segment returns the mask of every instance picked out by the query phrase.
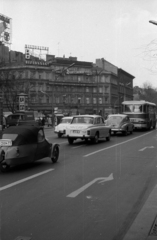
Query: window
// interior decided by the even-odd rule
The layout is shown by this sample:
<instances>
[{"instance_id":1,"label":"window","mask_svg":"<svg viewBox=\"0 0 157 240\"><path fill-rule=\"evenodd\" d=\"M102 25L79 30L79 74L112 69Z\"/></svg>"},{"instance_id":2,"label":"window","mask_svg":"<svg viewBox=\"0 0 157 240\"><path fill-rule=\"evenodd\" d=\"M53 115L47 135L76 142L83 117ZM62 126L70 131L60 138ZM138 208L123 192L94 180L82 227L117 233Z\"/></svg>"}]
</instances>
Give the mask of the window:
<instances>
[{"instance_id":1,"label":"window","mask_svg":"<svg viewBox=\"0 0 157 240\"><path fill-rule=\"evenodd\" d=\"M49 97L47 95L46 100L46 102L49 103Z\"/></svg>"},{"instance_id":2,"label":"window","mask_svg":"<svg viewBox=\"0 0 157 240\"><path fill-rule=\"evenodd\" d=\"M25 77L28 78L28 71L25 72Z\"/></svg>"},{"instance_id":3,"label":"window","mask_svg":"<svg viewBox=\"0 0 157 240\"><path fill-rule=\"evenodd\" d=\"M102 87L99 87L99 93L102 93L103 92Z\"/></svg>"},{"instance_id":4,"label":"window","mask_svg":"<svg viewBox=\"0 0 157 240\"><path fill-rule=\"evenodd\" d=\"M78 82L81 82L81 76L78 76Z\"/></svg>"},{"instance_id":5,"label":"window","mask_svg":"<svg viewBox=\"0 0 157 240\"><path fill-rule=\"evenodd\" d=\"M56 97L56 103L57 103L61 102L59 101L59 97Z\"/></svg>"},{"instance_id":6,"label":"window","mask_svg":"<svg viewBox=\"0 0 157 240\"><path fill-rule=\"evenodd\" d=\"M105 83L105 76L101 76L101 82L104 83Z\"/></svg>"},{"instance_id":7,"label":"window","mask_svg":"<svg viewBox=\"0 0 157 240\"><path fill-rule=\"evenodd\" d=\"M100 118L95 118L94 124L100 124Z\"/></svg>"},{"instance_id":8,"label":"window","mask_svg":"<svg viewBox=\"0 0 157 240\"><path fill-rule=\"evenodd\" d=\"M86 103L89 104L90 103L90 99L88 98L86 98Z\"/></svg>"},{"instance_id":9,"label":"window","mask_svg":"<svg viewBox=\"0 0 157 240\"><path fill-rule=\"evenodd\" d=\"M86 92L89 92L89 87L86 87Z\"/></svg>"},{"instance_id":10,"label":"window","mask_svg":"<svg viewBox=\"0 0 157 240\"><path fill-rule=\"evenodd\" d=\"M102 104L102 98L99 98L99 104Z\"/></svg>"},{"instance_id":11,"label":"window","mask_svg":"<svg viewBox=\"0 0 157 240\"><path fill-rule=\"evenodd\" d=\"M107 97L105 97L105 102L108 103L109 102L109 98Z\"/></svg>"},{"instance_id":12,"label":"window","mask_svg":"<svg viewBox=\"0 0 157 240\"><path fill-rule=\"evenodd\" d=\"M104 122L103 118L100 118L100 124L103 124Z\"/></svg>"},{"instance_id":13,"label":"window","mask_svg":"<svg viewBox=\"0 0 157 240\"><path fill-rule=\"evenodd\" d=\"M81 98L79 96L78 100L78 104L82 103L81 102Z\"/></svg>"},{"instance_id":14,"label":"window","mask_svg":"<svg viewBox=\"0 0 157 240\"><path fill-rule=\"evenodd\" d=\"M96 87L93 88L93 93L96 93L97 91Z\"/></svg>"},{"instance_id":15,"label":"window","mask_svg":"<svg viewBox=\"0 0 157 240\"><path fill-rule=\"evenodd\" d=\"M142 105L125 105L125 107L124 111L127 112L134 112L139 113L137 112L142 112Z\"/></svg>"},{"instance_id":16,"label":"window","mask_svg":"<svg viewBox=\"0 0 157 240\"><path fill-rule=\"evenodd\" d=\"M107 86L105 86L105 92L109 92L109 87Z\"/></svg>"},{"instance_id":17,"label":"window","mask_svg":"<svg viewBox=\"0 0 157 240\"><path fill-rule=\"evenodd\" d=\"M95 98L93 98L93 104L96 104L97 103L97 99Z\"/></svg>"},{"instance_id":18,"label":"window","mask_svg":"<svg viewBox=\"0 0 157 240\"><path fill-rule=\"evenodd\" d=\"M43 142L44 140L44 134L42 130L41 129L38 133L38 142Z\"/></svg>"}]
</instances>

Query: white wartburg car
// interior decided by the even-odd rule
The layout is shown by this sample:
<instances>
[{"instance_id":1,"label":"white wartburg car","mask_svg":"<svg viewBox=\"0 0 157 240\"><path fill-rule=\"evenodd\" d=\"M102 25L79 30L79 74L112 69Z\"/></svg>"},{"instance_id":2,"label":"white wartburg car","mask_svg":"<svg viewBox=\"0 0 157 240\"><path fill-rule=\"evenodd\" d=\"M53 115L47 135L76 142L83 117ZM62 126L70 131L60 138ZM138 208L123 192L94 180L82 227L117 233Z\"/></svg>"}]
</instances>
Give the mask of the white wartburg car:
<instances>
[{"instance_id":1,"label":"white wartburg car","mask_svg":"<svg viewBox=\"0 0 157 240\"><path fill-rule=\"evenodd\" d=\"M60 123L61 124L58 124L55 128L54 132L58 135L58 138L62 137L62 135L65 135L67 126L69 125L67 124L70 124L73 117L69 116L70 117L63 117Z\"/></svg>"},{"instance_id":2,"label":"white wartburg car","mask_svg":"<svg viewBox=\"0 0 157 240\"><path fill-rule=\"evenodd\" d=\"M100 140L98 139L104 139L104 138L108 141L110 140L111 130L112 129L108 126L105 126L104 120L101 116L97 115L76 115L78 116L74 116L70 124L67 126L66 133L68 140L69 144L73 144L74 140L79 139L85 140L86 141L90 140L94 143L96 143Z\"/></svg>"}]
</instances>

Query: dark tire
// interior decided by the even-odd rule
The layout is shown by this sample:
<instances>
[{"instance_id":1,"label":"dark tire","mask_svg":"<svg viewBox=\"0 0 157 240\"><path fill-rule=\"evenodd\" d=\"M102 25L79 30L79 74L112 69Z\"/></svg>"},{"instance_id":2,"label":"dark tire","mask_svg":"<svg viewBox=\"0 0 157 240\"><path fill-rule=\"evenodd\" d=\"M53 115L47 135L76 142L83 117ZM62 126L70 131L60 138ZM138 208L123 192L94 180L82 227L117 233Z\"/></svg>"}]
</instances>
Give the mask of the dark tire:
<instances>
[{"instance_id":1,"label":"dark tire","mask_svg":"<svg viewBox=\"0 0 157 240\"><path fill-rule=\"evenodd\" d=\"M96 144L97 142L98 144L99 138L99 133L97 132L92 140L92 142Z\"/></svg>"},{"instance_id":2,"label":"dark tire","mask_svg":"<svg viewBox=\"0 0 157 240\"><path fill-rule=\"evenodd\" d=\"M85 138L85 143L88 143L88 138Z\"/></svg>"},{"instance_id":3,"label":"dark tire","mask_svg":"<svg viewBox=\"0 0 157 240\"><path fill-rule=\"evenodd\" d=\"M70 145L72 145L74 141L74 139L73 139L69 137L68 136L68 141Z\"/></svg>"},{"instance_id":4,"label":"dark tire","mask_svg":"<svg viewBox=\"0 0 157 240\"><path fill-rule=\"evenodd\" d=\"M126 129L123 133L124 136L127 136L127 131Z\"/></svg>"},{"instance_id":5,"label":"dark tire","mask_svg":"<svg viewBox=\"0 0 157 240\"><path fill-rule=\"evenodd\" d=\"M56 163L58 161L59 155L59 146L57 145L55 145L53 149L52 155L51 159L53 163Z\"/></svg>"},{"instance_id":6,"label":"dark tire","mask_svg":"<svg viewBox=\"0 0 157 240\"><path fill-rule=\"evenodd\" d=\"M130 132L131 135L133 132L133 128Z\"/></svg>"},{"instance_id":7,"label":"dark tire","mask_svg":"<svg viewBox=\"0 0 157 240\"><path fill-rule=\"evenodd\" d=\"M62 137L62 133L58 133L58 138L61 138Z\"/></svg>"},{"instance_id":8,"label":"dark tire","mask_svg":"<svg viewBox=\"0 0 157 240\"><path fill-rule=\"evenodd\" d=\"M111 133L109 131L109 135L110 136L106 137L106 141L110 141Z\"/></svg>"},{"instance_id":9,"label":"dark tire","mask_svg":"<svg viewBox=\"0 0 157 240\"><path fill-rule=\"evenodd\" d=\"M0 165L0 171L3 172L3 173L8 171L10 167L10 166L3 162L1 162Z\"/></svg>"}]
</instances>

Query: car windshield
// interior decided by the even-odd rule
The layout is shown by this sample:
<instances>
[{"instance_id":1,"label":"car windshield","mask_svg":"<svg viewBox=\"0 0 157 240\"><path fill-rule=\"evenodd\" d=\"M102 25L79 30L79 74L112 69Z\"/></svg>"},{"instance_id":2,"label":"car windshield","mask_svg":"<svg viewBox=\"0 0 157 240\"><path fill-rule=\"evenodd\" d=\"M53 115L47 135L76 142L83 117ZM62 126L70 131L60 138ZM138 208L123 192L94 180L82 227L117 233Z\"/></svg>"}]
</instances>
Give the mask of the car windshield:
<instances>
[{"instance_id":1,"label":"car windshield","mask_svg":"<svg viewBox=\"0 0 157 240\"><path fill-rule=\"evenodd\" d=\"M9 139L13 141L17 138L18 134L3 134L2 137L2 139Z\"/></svg>"},{"instance_id":2,"label":"car windshield","mask_svg":"<svg viewBox=\"0 0 157 240\"><path fill-rule=\"evenodd\" d=\"M72 124L93 124L93 118L91 117L74 117L73 122L72 120Z\"/></svg>"},{"instance_id":3,"label":"car windshield","mask_svg":"<svg viewBox=\"0 0 157 240\"><path fill-rule=\"evenodd\" d=\"M61 123L70 123L71 121L71 119L63 119L62 118Z\"/></svg>"},{"instance_id":4,"label":"car windshield","mask_svg":"<svg viewBox=\"0 0 157 240\"><path fill-rule=\"evenodd\" d=\"M141 112L146 109L142 107L144 105L138 104L131 104L129 105L125 105L124 108L124 112L135 112L136 113Z\"/></svg>"},{"instance_id":5,"label":"car windshield","mask_svg":"<svg viewBox=\"0 0 157 240\"><path fill-rule=\"evenodd\" d=\"M109 116L107 120L107 123L110 124L118 124L122 121L123 117L121 116Z\"/></svg>"}]
</instances>

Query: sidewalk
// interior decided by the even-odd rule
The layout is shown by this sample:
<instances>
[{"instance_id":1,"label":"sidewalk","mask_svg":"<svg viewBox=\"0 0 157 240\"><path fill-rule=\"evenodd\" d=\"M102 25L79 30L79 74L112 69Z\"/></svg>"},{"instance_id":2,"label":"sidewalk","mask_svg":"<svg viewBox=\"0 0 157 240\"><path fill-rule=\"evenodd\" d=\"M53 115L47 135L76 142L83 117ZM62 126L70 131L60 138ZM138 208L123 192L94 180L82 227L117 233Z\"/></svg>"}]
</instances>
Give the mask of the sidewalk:
<instances>
[{"instance_id":1,"label":"sidewalk","mask_svg":"<svg viewBox=\"0 0 157 240\"><path fill-rule=\"evenodd\" d=\"M157 239L157 184L149 196L146 202L141 210L137 216L135 220L132 225L123 239L124 240L153 240Z\"/></svg>"}]
</instances>

